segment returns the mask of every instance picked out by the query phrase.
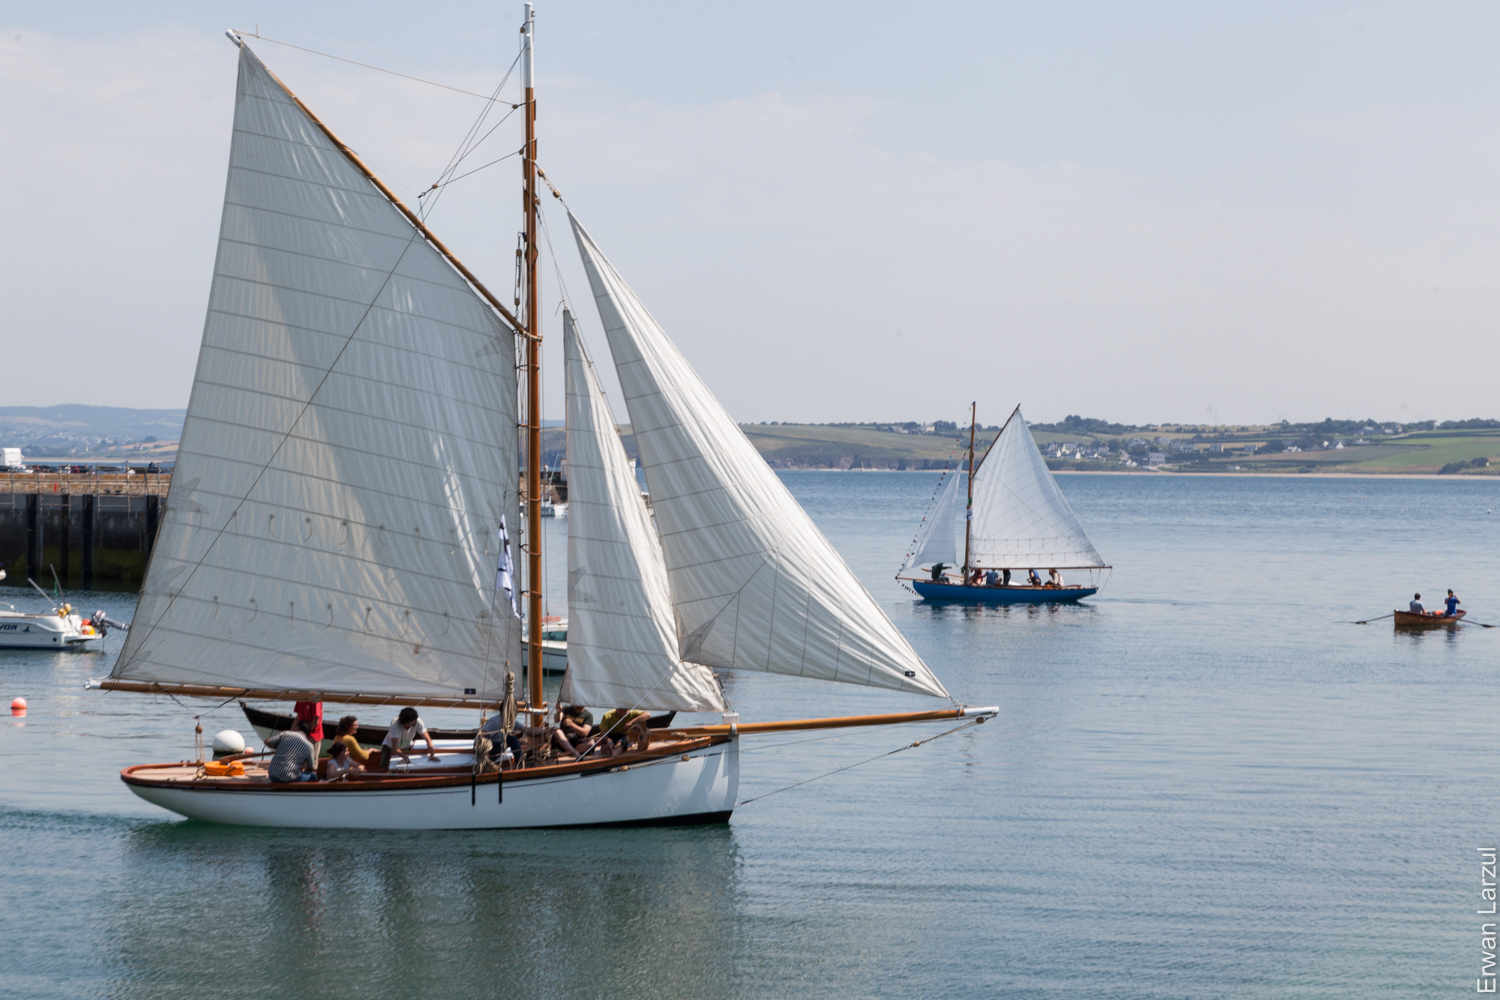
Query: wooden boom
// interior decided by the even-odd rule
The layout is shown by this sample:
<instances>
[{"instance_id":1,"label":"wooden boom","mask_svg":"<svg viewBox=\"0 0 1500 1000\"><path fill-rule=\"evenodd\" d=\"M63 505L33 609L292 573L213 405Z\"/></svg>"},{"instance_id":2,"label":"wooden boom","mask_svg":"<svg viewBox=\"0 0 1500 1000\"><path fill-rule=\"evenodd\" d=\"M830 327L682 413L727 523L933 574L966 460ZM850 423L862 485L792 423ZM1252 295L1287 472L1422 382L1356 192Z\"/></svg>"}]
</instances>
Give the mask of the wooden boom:
<instances>
[{"instance_id":1,"label":"wooden boom","mask_svg":"<svg viewBox=\"0 0 1500 1000\"><path fill-rule=\"evenodd\" d=\"M998 714L998 707L959 707L959 708L922 712L885 714L751 723L720 724L683 728L673 727L668 731L685 735L756 734L821 729L887 725L956 719L968 717L987 718Z\"/></svg>"}]
</instances>

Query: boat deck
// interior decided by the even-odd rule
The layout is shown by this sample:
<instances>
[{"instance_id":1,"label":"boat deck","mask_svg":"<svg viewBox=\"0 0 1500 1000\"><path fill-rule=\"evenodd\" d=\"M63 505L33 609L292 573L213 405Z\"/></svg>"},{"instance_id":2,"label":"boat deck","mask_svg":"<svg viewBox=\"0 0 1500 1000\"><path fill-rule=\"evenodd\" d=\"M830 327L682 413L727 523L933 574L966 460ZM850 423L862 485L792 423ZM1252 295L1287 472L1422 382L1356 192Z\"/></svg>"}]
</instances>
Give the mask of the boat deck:
<instances>
[{"instance_id":1,"label":"boat deck","mask_svg":"<svg viewBox=\"0 0 1500 1000\"><path fill-rule=\"evenodd\" d=\"M412 752L410 765L394 764L390 771L354 773L342 781L270 782L264 760L245 760L245 774L240 776L202 774L201 764L192 761L136 765L123 769L120 777L126 784L186 788L278 792L359 790L445 787L460 784L494 784L497 771L474 775L472 750L439 747L440 762L431 762L425 754ZM683 734L676 738L652 742L646 751L634 751L611 757L589 755L581 760L498 771L498 777L506 783L620 769L669 759L730 740L723 735L695 737Z\"/></svg>"}]
</instances>

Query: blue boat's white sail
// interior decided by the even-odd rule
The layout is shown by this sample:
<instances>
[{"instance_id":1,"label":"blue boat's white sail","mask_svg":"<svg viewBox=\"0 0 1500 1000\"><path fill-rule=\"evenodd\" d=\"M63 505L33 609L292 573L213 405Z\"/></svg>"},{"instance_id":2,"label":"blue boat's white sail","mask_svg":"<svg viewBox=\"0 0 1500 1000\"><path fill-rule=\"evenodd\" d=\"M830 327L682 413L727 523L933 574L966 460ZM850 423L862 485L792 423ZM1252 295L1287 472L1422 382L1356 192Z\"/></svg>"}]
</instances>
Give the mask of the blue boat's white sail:
<instances>
[{"instance_id":1,"label":"blue boat's white sail","mask_svg":"<svg viewBox=\"0 0 1500 1000\"><path fill-rule=\"evenodd\" d=\"M568 703L688 711L721 711L727 708L712 669L680 660L668 576L657 536L604 395L570 313L563 312L566 377L569 521L568 526L568 667L559 697Z\"/></svg>"},{"instance_id":2,"label":"blue boat's white sail","mask_svg":"<svg viewBox=\"0 0 1500 1000\"><path fill-rule=\"evenodd\" d=\"M959 566L959 549L956 537L958 522L960 474L956 469L947 473L947 479L930 516L923 525L914 548L899 572L927 565L943 563L949 566Z\"/></svg>"},{"instance_id":3,"label":"blue boat's white sail","mask_svg":"<svg viewBox=\"0 0 1500 1000\"><path fill-rule=\"evenodd\" d=\"M1056 483L1018 407L973 472L973 504L969 529L968 566L989 569L1103 568L1107 565L1093 546Z\"/></svg>"}]
</instances>

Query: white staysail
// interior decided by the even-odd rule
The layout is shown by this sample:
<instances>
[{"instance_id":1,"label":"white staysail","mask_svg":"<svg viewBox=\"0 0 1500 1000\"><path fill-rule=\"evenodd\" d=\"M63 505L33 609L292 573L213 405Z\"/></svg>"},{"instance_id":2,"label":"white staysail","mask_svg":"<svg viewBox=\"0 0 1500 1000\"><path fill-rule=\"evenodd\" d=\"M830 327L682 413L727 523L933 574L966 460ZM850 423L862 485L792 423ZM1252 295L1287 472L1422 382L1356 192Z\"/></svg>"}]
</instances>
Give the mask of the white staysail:
<instances>
[{"instance_id":1,"label":"white staysail","mask_svg":"<svg viewBox=\"0 0 1500 1000\"><path fill-rule=\"evenodd\" d=\"M948 697L947 692L834 550L576 220L569 215L613 355L649 487L676 610L682 659L717 667L764 671Z\"/></svg>"},{"instance_id":2,"label":"white staysail","mask_svg":"<svg viewBox=\"0 0 1500 1000\"><path fill-rule=\"evenodd\" d=\"M1101 568L1107 566L1086 535L1046 465L1018 407L977 466L973 482L973 500L968 559L969 566L996 569Z\"/></svg>"},{"instance_id":3,"label":"white staysail","mask_svg":"<svg viewBox=\"0 0 1500 1000\"><path fill-rule=\"evenodd\" d=\"M498 695L507 663L520 665L520 624L495 590L501 517L518 509L518 444L514 335L465 280L281 86L248 47L242 47L228 180L210 302L195 379L165 514L129 638L112 675L114 679L417 697Z\"/></svg>"},{"instance_id":4,"label":"white staysail","mask_svg":"<svg viewBox=\"0 0 1500 1000\"><path fill-rule=\"evenodd\" d=\"M565 702L598 706L721 712L726 706L716 678L708 667L681 662L666 568L656 534L606 401L570 313L564 315L569 476L568 571L568 665L560 697Z\"/></svg>"},{"instance_id":5,"label":"white staysail","mask_svg":"<svg viewBox=\"0 0 1500 1000\"><path fill-rule=\"evenodd\" d=\"M915 548L902 569L942 563L952 566L959 565L956 532L958 521L960 472L954 470L947 473L947 481L931 514L919 535Z\"/></svg>"}]
</instances>

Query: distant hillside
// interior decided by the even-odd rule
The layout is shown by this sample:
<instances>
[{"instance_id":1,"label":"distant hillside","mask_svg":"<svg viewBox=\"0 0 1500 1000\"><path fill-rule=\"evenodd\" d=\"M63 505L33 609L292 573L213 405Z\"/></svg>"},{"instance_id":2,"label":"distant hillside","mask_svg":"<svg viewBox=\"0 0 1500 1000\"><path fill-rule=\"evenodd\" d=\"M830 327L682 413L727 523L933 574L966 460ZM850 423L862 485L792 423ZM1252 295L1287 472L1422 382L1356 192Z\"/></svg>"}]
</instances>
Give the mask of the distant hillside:
<instances>
[{"instance_id":1,"label":"distant hillside","mask_svg":"<svg viewBox=\"0 0 1500 1000\"><path fill-rule=\"evenodd\" d=\"M1071 415L1054 424L1031 424L1032 435L1053 469L1098 470L1159 466L1168 470L1213 472L1316 471L1500 475L1500 420L1482 418L1404 423L1363 420L1333 420L1242 426L1177 423L1131 425ZM921 422L808 424L761 423L740 427L771 467L783 469L868 469L927 470L953 467L963 461L968 444L968 429L950 421ZM0 446L21 447L29 459L104 458L171 461L186 411L64 405L49 407L0 407ZM542 435L543 465L556 470L565 462L566 436L560 420L547 420ZM979 427L975 445L982 453L1000 427ZM627 455L637 457L633 435L627 425L620 430Z\"/></svg>"},{"instance_id":2,"label":"distant hillside","mask_svg":"<svg viewBox=\"0 0 1500 1000\"><path fill-rule=\"evenodd\" d=\"M185 409L142 409L66 404L48 407L0 407L0 447L21 447L28 457L55 458L89 455L112 455L135 450L139 446L179 440ZM146 447L140 450L160 450Z\"/></svg>"}]
</instances>

